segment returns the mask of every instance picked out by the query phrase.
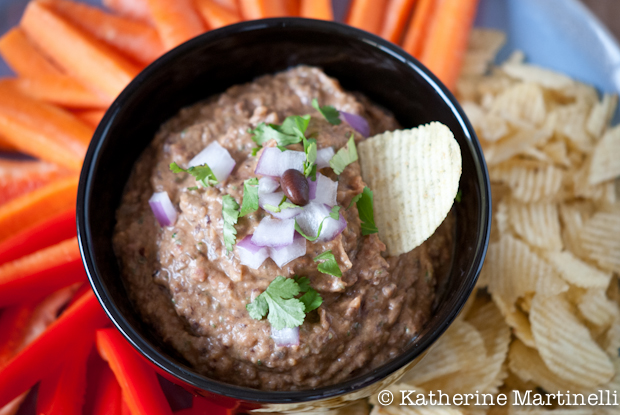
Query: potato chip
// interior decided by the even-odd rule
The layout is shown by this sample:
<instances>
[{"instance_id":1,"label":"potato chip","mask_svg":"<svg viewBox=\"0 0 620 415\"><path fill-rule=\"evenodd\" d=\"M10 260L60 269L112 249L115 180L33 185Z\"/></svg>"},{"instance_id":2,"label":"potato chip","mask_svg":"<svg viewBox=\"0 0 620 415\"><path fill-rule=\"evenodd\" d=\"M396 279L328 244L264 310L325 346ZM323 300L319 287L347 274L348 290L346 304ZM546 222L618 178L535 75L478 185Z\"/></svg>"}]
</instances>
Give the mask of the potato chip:
<instances>
[{"instance_id":1,"label":"potato chip","mask_svg":"<svg viewBox=\"0 0 620 415\"><path fill-rule=\"evenodd\" d=\"M498 115L491 113L487 113L483 115L480 121L480 125L479 127L481 138L489 142L494 142L499 140L507 135L510 131L507 121L503 118ZM486 158L486 152L485 155Z\"/></svg>"},{"instance_id":2,"label":"potato chip","mask_svg":"<svg viewBox=\"0 0 620 415\"><path fill-rule=\"evenodd\" d=\"M529 64L506 62L501 67L509 76L528 83L534 83L546 88L559 90L563 90L573 85L574 81L567 76L541 67Z\"/></svg>"},{"instance_id":3,"label":"potato chip","mask_svg":"<svg viewBox=\"0 0 620 415\"><path fill-rule=\"evenodd\" d=\"M543 163L522 161L511 161L490 169L491 179L497 182L505 183L511 188L513 197L523 202L533 202L553 199L557 197L562 187L563 173L561 169Z\"/></svg>"},{"instance_id":4,"label":"potato chip","mask_svg":"<svg viewBox=\"0 0 620 415\"><path fill-rule=\"evenodd\" d=\"M387 406L378 406L373 406L373 408L369 415L464 415L464 412L459 407L441 406L397 406L393 405Z\"/></svg>"},{"instance_id":5,"label":"potato chip","mask_svg":"<svg viewBox=\"0 0 620 415\"><path fill-rule=\"evenodd\" d=\"M473 325L462 320L457 320L433 346L420 362L402 377L400 382L424 386L423 383L442 376L455 373L464 369L483 365L486 357L486 351L483 338Z\"/></svg>"},{"instance_id":6,"label":"potato chip","mask_svg":"<svg viewBox=\"0 0 620 415\"><path fill-rule=\"evenodd\" d=\"M588 181L591 186L597 184L620 177L620 125L607 131L601 140L597 144L594 150L590 168Z\"/></svg>"},{"instance_id":7,"label":"potato chip","mask_svg":"<svg viewBox=\"0 0 620 415\"><path fill-rule=\"evenodd\" d=\"M578 307L581 314L586 320L598 326L603 326L607 327L620 317L620 312L618 304L608 299L604 289L589 289L581 298Z\"/></svg>"},{"instance_id":8,"label":"potato chip","mask_svg":"<svg viewBox=\"0 0 620 415\"><path fill-rule=\"evenodd\" d=\"M505 90L496 97L492 104L491 113L499 115L509 120L515 120L516 123L523 122L530 126L540 125L544 122L546 115L546 106L543 91L538 85L526 83L519 83Z\"/></svg>"},{"instance_id":9,"label":"potato chip","mask_svg":"<svg viewBox=\"0 0 620 415\"><path fill-rule=\"evenodd\" d=\"M530 320L536 345L540 355L551 372L565 380L576 385L587 388L593 388L609 381L616 371L605 353L592 338L587 328L577 318L573 313L570 305L564 296L554 296L542 297L537 294L533 300L530 315Z\"/></svg>"},{"instance_id":10,"label":"potato chip","mask_svg":"<svg viewBox=\"0 0 620 415\"><path fill-rule=\"evenodd\" d=\"M604 203L611 204L615 203L616 197L615 187L613 182L609 181L593 185L589 184L589 175L592 163L592 160L588 160L583 165L583 166L574 173L571 178L571 188L570 190L575 198L583 198Z\"/></svg>"},{"instance_id":11,"label":"potato chip","mask_svg":"<svg viewBox=\"0 0 620 415\"><path fill-rule=\"evenodd\" d=\"M504 44L507 37L503 32L491 29L486 29L474 28L470 34L467 53L464 59L461 74L476 74L481 75L486 73L489 64L493 61L495 56Z\"/></svg>"},{"instance_id":12,"label":"potato chip","mask_svg":"<svg viewBox=\"0 0 620 415\"><path fill-rule=\"evenodd\" d=\"M557 164L567 167L571 165L571 162L568 156L568 152L565 141L555 141L546 144L541 151L548 155L551 160Z\"/></svg>"},{"instance_id":13,"label":"potato chip","mask_svg":"<svg viewBox=\"0 0 620 415\"><path fill-rule=\"evenodd\" d=\"M562 249L563 245L561 237L560 224L557 204L553 203L534 203L526 204L511 200L508 204L508 217L510 225L517 235L533 246L554 251L558 251Z\"/></svg>"},{"instance_id":14,"label":"potato chip","mask_svg":"<svg viewBox=\"0 0 620 415\"><path fill-rule=\"evenodd\" d=\"M517 155L522 154L529 148L534 148L535 146L544 144L551 136L551 132L546 130L538 130L526 128L521 129L507 137L503 138L487 148L485 157L488 153L487 160L489 166L496 165Z\"/></svg>"},{"instance_id":15,"label":"potato chip","mask_svg":"<svg viewBox=\"0 0 620 415\"><path fill-rule=\"evenodd\" d=\"M562 236L565 247L572 252L582 252L583 248L581 242L581 230L586 219L591 215L591 211L586 212L583 204L579 205L573 204L562 204L559 209L561 221L563 227Z\"/></svg>"},{"instance_id":16,"label":"potato chip","mask_svg":"<svg viewBox=\"0 0 620 415\"><path fill-rule=\"evenodd\" d=\"M588 253L589 257L596 261L601 268L611 271L620 272L620 212L606 212L602 211L596 213L589 219L584 224L580 238L582 245Z\"/></svg>"},{"instance_id":17,"label":"potato chip","mask_svg":"<svg viewBox=\"0 0 620 415\"><path fill-rule=\"evenodd\" d=\"M620 353L620 319L616 318L606 333L603 346L607 354L612 357L617 357Z\"/></svg>"},{"instance_id":18,"label":"potato chip","mask_svg":"<svg viewBox=\"0 0 620 415\"><path fill-rule=\"evenodd\" d=\"M587 288L596 288L605 289L609 284L611 277L611 273L606 273L587 263L577 258L569 251L561 252L547 252L545 255L546 259L553 265L565 281L578 287Z\"/></svg>"},{"instance_id":19,"label":"potato chip","mask_svg":"<svg viewBox=\"0 0 620 415\"><path fill-rule=\"evenodd\" d=\"M446 217L452 206L457 193L461 174L461 154L459 146L449 128L436 122L408 130L402 130L380 134L363 141L358 145L363 178L374 193L374 215L380 238L387 246L389 255L396 256L414 249L431 236Z\"/></svg>"},{"instance_id":20,"label":"potato chip","mask_svg":"<svg viewBox=\"0 0 620 415\"><path fill-rule=\"evenodd\" d=\"M553 110L550 115L555 133L569 140L569 142L582 152L587 152L591 150L594 143L592 138L586 130L586 125L588 109L582 105L576 103L569 105L562 106Z\"/></svg>"},{"instance_id":21,"label":"potato chip","mask_svg":"<svg viewBox=\"0 0 620 415\"><path fill-rule=\"evenodd\" d=\"M527 314L523 312L520 308L516 308L509 305L499 296L494 296L493 298L494 302L498 307L506 322L511 328L516 337L529 347L536 347L531 329L531 325Z\"/></svg>"},{"instance_id":22,"label":"potato chip","mask_svg":"<svg viewBox=\"0 0 620 415\"><path fill-rule=\"evenodd\" d=\"M618 95L614 94L604 94L602 100L593 107L589 115L586 126L589 133L596 138L600 138L608 125L616 109L618 101Z\"/></svg>"}]
</instances>

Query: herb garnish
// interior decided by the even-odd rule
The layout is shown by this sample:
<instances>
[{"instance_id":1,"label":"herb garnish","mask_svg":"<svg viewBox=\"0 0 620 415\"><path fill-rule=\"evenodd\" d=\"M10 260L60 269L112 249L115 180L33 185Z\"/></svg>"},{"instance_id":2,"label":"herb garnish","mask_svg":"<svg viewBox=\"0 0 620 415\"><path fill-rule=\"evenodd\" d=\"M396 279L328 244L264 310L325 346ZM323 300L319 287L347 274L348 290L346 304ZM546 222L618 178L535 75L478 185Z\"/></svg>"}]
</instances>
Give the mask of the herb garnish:
<instances>
[{"instance_id":1,"label":"herb garnish","mask_svg":"<svg viewBox=\"0 0 620 415\"><path fill-rule=\"evenodd\" d=\"M462 199L462 194L461 190L458 190L454 200L458 203L460 203Z\"/></svg>"},{"instance_id":2,"label":"herb garnish","mask_svg":"<svg viewBox=\"0 0 620 415\"><path fill-rule=\"evenodd\" d=\"M314 237L307 236L301 229L296 220L295 223L295 230L302 236L311 242L315 242L319 237L324 223L326 219L331 218L335 220L339 220L339 214L340 206L334 206L331 210L330 214L324 218L321 222L317 231L317 235Z\"/></svg>"},{"instance_id":3,"label":"herb garnish","mask_svg":"<svg viewBox=\"0 0 620 415\"><path fill-rule=\"evenodd\" d=\"M297 208L301 207L290 202L288 202L286 196L283 196L283 197L277 206L266 204L264 205L264 209L274 213L278 213L285 209L290 208Z\"/></svg>"},{"instance_id":4,"label":"herb garnish","mask_svg":"<svg viewBox=\"0 0 620 415\"><path fill-rule=\"evenodd\" d=\"M314 262L324 261L319 263L317 269L322 273L331 275L337 277L341 277L342 273L338 265L334 255L330 250L328 250L314 258Z\"/></svg>"},{"instance_id":5,"label":"herb garnish","mask_svg":"<svg viewBox=\"0 0 620 415\"><path fill-rule=\"evenodd\" d=\"M231 195L222 195L222 215L224 224L223 225L223 233L224 241L227 251L229 252L233 250L233 246L236 242L236 236L237 232L234 225L236 225L239 217L239 205Z\"/></svg>"},{"instance_id":6,"label":"herb garnish","mask_svg":"<svg viewBox=\"0 0 620 415\"><path fill-rule=\"evenodd\" d=\"M311 181L316 181L316 170L317 148L316 139L303 139L304 150L306 157L306 162L304 162L304 175L307 177L311 177Z\"/></svg>"},{"instance_id":7,"label":"herb garnish","mask_svg":"<svg viewBox=\"0 0 620 415\"><path fill-rule=\"evenodd\" d=\"M295 279L278 276L268 285L267 289L246 306L251 318L258 320L262 319L266 315L269 322L274 329L279 330L286 328L293 328L302 325L305 318L306 313L318 307L322 302L320 295L310 287L308 277L295 278ZM293 298L303 292L306 293L299 299Z\"/></svg>"},{"instance_id":8,"label":"herb garnish","mask_svg":"<svg viewBox=\"0 0 620 415\"><path fill-rule=\"evenodd\" d=\"M281 125L260 123L255 129L249 129L248 132L253 135L252 140L256 143L258 147L253 149L252 155L255 155L262 147L264 143L272 139L276 140L278 147L283 151L285 146L302 142L305 137L305 132L308 126L311 116L306 115L302 116L288 116Z\"/></svg>"},{"instance_id":9,"label":"herb garnish","mask_svg":"<svg viewBox=\"0 0 620 415\"><path fill-rule=\"evenodd\" d=\"M244 189L241 210L238 216L242 217L257 210L259 206L258 199L259 201L258 190L258 178L254 177L255 178L248 179L244 181Z\"/></svg>"},{"instance_id":10,"label":"herb garnish","mask_svg":"<svg viewBox=\"0 0 620 415\"><path fill-rule=\"evenodd\" d=\"M369 235L379 232L374 222L373 193L368 187L364 187L363 192L354 197L351 204L356 203L359 217L362 223L361 224L362 235Z\"/></svg>"},{"instance_id":11,"label":"herb garnish","mask_svg":"<svg viewBox=\"0 0 620 415\"><path fill-rule=\"evenodd\" d=\"M330 124L334 125L338 125L342 122L339 117L340 116L340 112L332 106L319 106L317 98L312 100L312 105Z\"/></svg>"},{"instance_id":12,"label":"herb garnish","mask_svg":"<svg viewBox=\"0 0 620 415\"><path fill-rule=\"evenodd\" d=\"M205 187L213 186L219 182L210 168L206 163L202 165L198 166L189 167L188 169L184 169L178 166L176 162L172 162L169 167L173 173L180 173L184 172L190 174L195 177L197 181L201 183Z\"/></svg>"},{"instance_id":13,"label":"herb garnish","mask_svg":"<svg viewBox=\"0 0 620 415\"><path fill-rule=\"evenodd\" d=\"M358 160L358 154L356 148L353 134L352 133L345 147L342 147L332 158L329 163L332 168L337 175L340 175L348 165Z\"/></svg>"}]
</instances>

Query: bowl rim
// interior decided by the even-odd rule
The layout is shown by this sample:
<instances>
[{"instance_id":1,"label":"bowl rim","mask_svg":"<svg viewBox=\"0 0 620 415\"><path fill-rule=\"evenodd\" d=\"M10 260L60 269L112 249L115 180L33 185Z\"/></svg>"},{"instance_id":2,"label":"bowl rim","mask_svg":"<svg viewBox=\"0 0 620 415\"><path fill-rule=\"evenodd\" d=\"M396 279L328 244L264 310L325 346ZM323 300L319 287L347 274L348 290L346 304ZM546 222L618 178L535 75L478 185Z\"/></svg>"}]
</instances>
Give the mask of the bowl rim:
<instances>
[{"instance_id":1,"label":"bowl rim","mask_svg":"<svg viewBox=\"0 0 620 415\"><path fill-rule=\"evenodd\" d=\"M361 390L389 376L418 357L444 333L460 312L476 284L486 253L490 236L491 206L490 180L481 147L474 130L453 94L423 65L398 46L375 35L338 22L291 17L282 17L243 22L210 31L188 41L169 51L152 63L130 82L109 108L97 128L88 149L80 176L76 210L79 248L89 281L98 300L114 325L140 354L161 370L193 388L242 401L269 404L300 403L327 399ZM312 30L346 38L351 41L367 43L405 64L418 73L445 102L461 126L474 162L480 193L481 211L479 215L481 222L470 272L474 276L455 298L446 319L430 334L420 339L418 343L391 360L370 372L337 384L310 389L290 391L268 391L233 385L200 375L176 363L160 352L132 326L113 302L98 273L92 250L93 240L89 223L89 202L93 178L102 146L106 139L109 126L128 99L140 86L143 81L161 69L169 62L203 44L219 40L233 34L275 28Z\"/></svg>"}]
</instances>

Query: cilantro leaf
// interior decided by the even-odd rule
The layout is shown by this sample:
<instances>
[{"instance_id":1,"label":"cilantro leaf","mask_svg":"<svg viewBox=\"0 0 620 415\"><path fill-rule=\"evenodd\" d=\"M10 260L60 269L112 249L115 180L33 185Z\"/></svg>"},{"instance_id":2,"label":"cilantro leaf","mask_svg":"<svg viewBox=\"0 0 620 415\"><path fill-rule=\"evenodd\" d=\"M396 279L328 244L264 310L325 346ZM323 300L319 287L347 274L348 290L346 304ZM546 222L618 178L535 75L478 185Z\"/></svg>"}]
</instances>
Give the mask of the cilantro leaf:
<instances>
[{"instance_id":1,"label":"cilantro leaf","mask_svg":"<svg viewBox=\"0 0 620 415\"><path fill-rule=\"evenodd\" d=\"M236 236L237 232L234 226L237 224L239 213L239 205L231 195L224 195L222 198L222 204L223 230L224 242L228 252L232 251L233 246L236 242Z\"/></svg>"},{"instance_id":2,"label":"cilantro leaf","mask_svg":"<svg viewBox=\"0 0 620 415\"><path fill-rule=\"evenodd\" d=\"M255 178L248 179L244 181L244 189L241 210L239 214L242 217L257 210L259 206L258 203L259 198L258 195L258 178L254 177Z\"/></svg>"},{"instance_id":3,"label":"cilantro leaf","mask_svg":"<svg viewBox=\"0 0 620 415\"><path fill-rule=\"evenodd\" d=\"M305 137L303 141L304 145L304 151L306 155L306 162L304 162L304 173L306 177L313 175L314 179L313 181L316 180L316 170L317 148L316 139L305 139Z\"/></svg>"},{"instance_id":4,"label":"cilantro leaf","mask_svg":"<svg viewBox=\"0 0 620 415\"><path fill-rule=\"evenodd\" d=\"M248 132L253 135L252 140L259 146L253 150L251 154L255 156L257 152L261 149L264 143L272 139L276 141L278 146L281 150L288 145L302 142L305 137L304 135L310 120L310 115L302 116L290 116L285 119L282 125L259 123L255 129L249 129Z\"/></svg>"},{"instance_id":5,"label":"cilantro leaf","mask_svg":"<svg viewBox=\"0 0 620 415\"><path fill-rule=\"evenodd\" d=\"M364 193L361 193L353 197L350 204L347 208L348 209L359 201L363 194Z\"/></svg>"},{"instance_id":6,"label":"cilantro leaf","mask_svg":"<svg viewBox=\"0 0 620 415\"><path fill-rule=\"evenodd\" d=\"M337 175L339 175L344 171L345 167L354 162L358 160L358 156L356 148L353 134L352 133L345 147L342 147L332 158L329 163L332 168Z\"/></svg>"},{"instance_id":7,"label":"cilantro leaf","mask_svg":"<svg viewBox=\"0 0 620 415\"><path fill-rule=\"evenodd\" d=\"M204 187L208 187L219 183L214 174L210 168L206 163L202 165L198 166L189 167L188 169L184 169L177 165L176 162L172 162L169 167L173 173L179 173L184 172L190 174L195 177L197 181L201 183Z\"/></svg>"},{"instance_id":8,"label":"cilantro leaf","mask_svg":"<svg viewBox=\"0 0 620 415\"><path fill-rule=\"evenodd\" d=\"M357 201L356 201L358 212L359 217L362 222L361 225L362 235L368 235L373 234L378 232L377 228L374 221L373 194L371 190L367 187L363 188L363 192L358 195L359 197Z\"/></svg>"},{"instance_id":9,"label":"cilantro leaf","mask_svg":"<svg viewBox=\"0 0 620 415\"><path fill-rule=\"evenodd\" d=\"M290 116L286 118L283 123L279 126L275 126L276 130L283 134L290 136L298 137L300 140L295 142L301 142L304 137L305 132L309 124L311 117L310 115L305 115L301 116Z\"/></svg>"},{"instance_id":10,"label":"cilantro leaf","mask_svg":"<svg viewBox=\"0 0 620 415\"><path fill-rule=\"evenodd\" d=\"M299 299L304 305L305 309L305 313L309 313L317 308L321 305L323 300L319 293L315 289L309 288L307 292Z\"/></svg>"},{"instance_id":11,"label":"cilantro leaf","mask_svg":"<svg viewBox=\"0 0 620 415\"><path fill-rule=\"evenodd\" d=\"M300 293L299 286L294 279L286 278L282 276L277 276L269 285L266 290L257 297L253 302L246 305L251 318L259 320L266 315L268 320L274 329L278 330L300 326L303 322L305 318L305 305L300 300L293 298Z\"/></svg>"},{"instance_id":12,"label":"cilantro leaf","mask_svg":"<svg viewBox=\"0 0 620 415\"><path fill-rule=\"evenodd\" d=\"M339 214L340 208L341 210L340 206L333 206L329 215L332 219L337 220L339 220L340 215Z\"/></svg>"},{"instance_id":13,"label":"cilantro leaf","mask_svg":"<svg viewBox=\"0 0 620 415\"><path fill-rule=\"evenodd\" d=\"M268 204L264 204L264 209L274 213L278 213L285 209L290 208L301 208L301 207L290 202L288 202L286 196L283 196L282 200L281 201L278 205L279 206L275 206Z\"/></svg>"},{"instance_id":14,"label":"cilantro leaf","mask_svg":"<svg viewBox=\"0 0 620 415\"><path fill-rule=\"evenodd\" d=\"M460 203L462 199L462 194L461 190L458 190L454 200L458 203Z\"/></svg>"},{"instance_id":15,"label":"cilantro leaf","mask_svg":"<svg viewBox=\"0 0 620 415\"><path fill-rule=\"evenodd\" d=\"M246 305L246 309L247 309L252 319L259 320L263 318L267 314L268 310L268 304L264 296L262 295L257 296L254 301Z\"/></svg>"},{"instance_id":16,"label":"cilantro leaf","mask_svg":"<svg viewBox=\"0 0 620 415\"><path fill-rule=\"evenodd\" d=\"M304 276L295 276L294 279L297 284L298 284L300 292L307 292L310 287L310 281L308 277Z\"/></svg>"},{"instance_id":17,"label":"cilantro leaf","mask_svg":"<svg viewBox=\"0 0 620 415\"><path fill-rule=\"evenodd\" d=\"M338 265L334 255L330 250L328 250L314 258L314 262L320 262L317 268L322 273L331 275L337 277L342 277L342 273Z\"/></svg>"},{"instance_id":18,"label":"cilantro leaf","mask_svg":"<svg viewBox=\"0 0 620 415\"><path fill-rule=\"evenodd\" d=\"M317 98L312 100L312 105L330 124L334 125L338 125L342 122L339 117L340 116L340 112L332 106L319 106Z\"/></svg>"}]
</instances>

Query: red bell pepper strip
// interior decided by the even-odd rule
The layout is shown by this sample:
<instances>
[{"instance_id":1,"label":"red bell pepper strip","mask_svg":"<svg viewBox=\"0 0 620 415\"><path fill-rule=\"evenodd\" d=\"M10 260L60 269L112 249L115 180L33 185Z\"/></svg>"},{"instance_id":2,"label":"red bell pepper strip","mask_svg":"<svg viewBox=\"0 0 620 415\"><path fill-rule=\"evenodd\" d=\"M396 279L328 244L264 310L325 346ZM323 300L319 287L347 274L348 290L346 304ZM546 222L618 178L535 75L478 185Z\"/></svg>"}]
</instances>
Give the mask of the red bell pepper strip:
<instances>
[{"instance_id":1,"label":"red bell pepper strip","mask_svg":"<svg viewBox=\"0 0 620 415\"><path fill-rule=\"evenodd\" d=\"M0 266L0 307L18 303L47 295L55 291L78 282L86 281L86 274L84 270L76 237L72 238Z\"/></svg>"},{"instance_id":2,"label":"red bell pepper strip","mask_svg":"<svg viewBox=\"0 0 620 415\"><path fill-rule=\"evenodd\" d=\"M118 381L123 391L123 397L133 415L171 415L172 411L161 389L155 371L138 354L116 329L97 330L97 347L102 358L108 362Z\"/></svg>"},{"instance_id":3,"label":"red bell pepper strip","mask_svg":"<svg viewBox=\"0 0 620 415\"><path fill-rule=\"evenodd\" d=\"M121 407L121 415L132 415L131 411L129 407L129 406L125 400L122 400Z\"/></svg>"},{"instance_id":4,"label":"red bell pepper strip","mask_svg":"<svg viewBox=\"0 0 620 415\"><path fill-rule=\"evenodd\" d=\"M84 338L108 323L108 319L92 292L87 292L82 298L64 312L47 330L15 356L4 368L0 369L0 407L4 406L13 399L33 386L40 380L48 376L62 363L67 347L67 342L76 337Z\"/></svg>"},{"instance_id":5,"label":"red bell pepper strip","mask_svg":"<svg viewBox=\"0 0 620 415\"><path fill-rule=\"evenodd\" d=\"M36 251L58 243L62 241L76 236L76 222L75 209L73 208L53 217L41 223L28 228L4 241L0 242L0 265L32 253Z\"/></svg>"},{"instance_id":6,"label":"red bell pepper strip","mask_svg":"<svg viewBox=\"0 0 620 415\"><path fill-rule=\"evenodd\" d=\"M70 353L70 358L65 359L61 368L55 373L42 380L39 387L37 405L37 415L81 415L84 402L84 397L86 389L86 381L87 363L89 355L93 348L94 342L94 333L92 332L85 337L68 349Z\"/></svg>"},{"instance_id":7,"label":"red bell pepper strip","mask_svg":"<svg viewBox=\"0 0 620 415\"><path fill-rule=\"evenodd\" d=\"M34 311L36 304L32 303L25 303L19 305L13 306L6 309L0 315L0 368L4 367L15 355L23 343L27 333L30 320Z\"/></svg>"},{"instance_id":8,"label":"red bell pepper strip","mask_svg":"<svg viewBox=\"0 0 620 415\"><path fill-rule=\"evenodd\" d=\"M121 415L121 408L123 404L122 393L121 389L113 373L107 364L102 372L98 384L97 394L95 397L92 415Z\"/></svg>"},{"instance_id":9,"label":"red bell pepper strip","mask_svg":"<svg viewBox=\"0 0 620 415\"><path fill-rule=\"evenodd\" d=\"M198 396L194 396L192 408L187 409L176 412L175 411L175 415L230 415L235 413L234 410L228 409L215 404L208 400L202 397Z\"/></svg>"}]
</instances>

